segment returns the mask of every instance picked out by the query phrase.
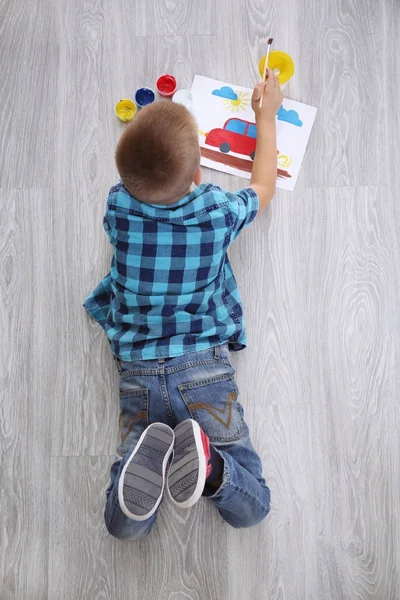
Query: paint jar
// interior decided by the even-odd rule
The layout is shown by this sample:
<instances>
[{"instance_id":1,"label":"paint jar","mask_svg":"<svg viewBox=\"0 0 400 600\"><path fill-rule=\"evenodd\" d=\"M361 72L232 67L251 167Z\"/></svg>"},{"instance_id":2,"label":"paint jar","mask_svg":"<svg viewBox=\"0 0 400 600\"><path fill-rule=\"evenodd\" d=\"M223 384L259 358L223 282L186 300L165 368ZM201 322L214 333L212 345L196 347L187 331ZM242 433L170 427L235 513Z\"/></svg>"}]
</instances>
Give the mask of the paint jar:
<instances>
[{"instance_id":1,"label":"paint jar","mask_svg":"<svg viewBox=\"0 0 400 600\"><path fill-rule=\"evenodd\" d=\"M123 122L128 122L132 120L135 115L137 110L135 104L132 100L128 99L121 99L116 105L115 110L117 117Z\"/></svg>"},{"instance_id":2,"label":"paint jar","mask_svg":"<svg viewBox=\"0 0 400 600\"><path fill-rule=\"evenodd\" d=\"M191 111L193 107L193 99L192 95L190 91L185 89L180 89L175 92L172 99L174 103L176 103L180 104L184 106L189 110Z\"/></svg>"},{"instance_id":3,"label":"paint jar","mask_svg":"<svg viewBox=\"0 0 400 600\"><path fill-rule=\"evenodd\" d=\"M158 78L156 85L157 90L160 95L164 97L169 98L173 96L176 90L177 84L175 77L171 75L165 74Z\"/></svg>"},{"instance_id":4,"label":"paint jar","mask_svg":"<svg viewBox=\"0 0 400 600\"><path fill-rule=\"evenodd\" d=\"M270 52L268 60L268 67L274 71L278 78L281 88L284 89L294 73L294 62L290 56L282 51L275 50ZM259 60L259 71L261 78L263 77L266 54Z\"/></svg>"},{"instance_id":5,"label":"paint jar","mask_svg":"<svg viewBox=\"0 0 400 600\"><path fill-rule=\"evenodd\" d=\"M150 88L146 87L142 87L137 90L135 94L135 101L138 107L138 108L142 108L154 102L155 98L155 91Z\"/></svg>"}]
</instances>

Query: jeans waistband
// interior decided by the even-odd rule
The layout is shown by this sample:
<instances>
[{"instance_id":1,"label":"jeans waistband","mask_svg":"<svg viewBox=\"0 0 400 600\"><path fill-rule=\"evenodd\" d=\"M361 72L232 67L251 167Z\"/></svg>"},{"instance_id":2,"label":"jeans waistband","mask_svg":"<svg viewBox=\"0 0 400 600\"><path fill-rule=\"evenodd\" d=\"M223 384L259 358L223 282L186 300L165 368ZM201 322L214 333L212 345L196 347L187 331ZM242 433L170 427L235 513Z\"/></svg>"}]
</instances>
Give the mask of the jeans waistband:
<instances>
[{"instance_id":1,"label":"jeans waistband","mask_svg":"<svg viewBox=\"0 0 400 600\"><path fill-rule=\"evenodd\" d=\"M221 357L221 347L220 345L201 351L190 353L176 357L168 358L154 359L154 362L158 362L159 364L163 364L172 360L187 357L190 359L191 355L204 354L211 352L213 353L215 359L220 359Z\"/></svg>"},{"instance_id":2,"label":"jeans waistband","mask_svg":"<svg viewBox=\"0 0 400 600\"><path fill-rule=\"evenodd\" d=\"M192 352L176 357L143 360L143 359L131 362L121 361L118 357L114 356L116 363L119 372L129 370L135 370L139 368L152 369L166 367L170 367L181 364L193 362L199 362L207 360L229 360L229 351L228 344L223 344L196 352Z\"/></svg>"}]
</instances>

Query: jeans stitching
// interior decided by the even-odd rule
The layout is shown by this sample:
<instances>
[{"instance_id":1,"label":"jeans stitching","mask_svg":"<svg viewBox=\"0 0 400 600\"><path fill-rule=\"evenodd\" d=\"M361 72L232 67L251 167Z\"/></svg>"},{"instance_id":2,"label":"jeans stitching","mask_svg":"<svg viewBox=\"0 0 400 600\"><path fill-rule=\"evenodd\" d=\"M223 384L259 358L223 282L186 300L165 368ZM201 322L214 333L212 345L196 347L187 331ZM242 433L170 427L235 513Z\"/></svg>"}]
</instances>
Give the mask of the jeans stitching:
<instances>
[{"instance_id":1,"label":"jeans stitching","mask_svg":"<svg viewBox=\"0 0 400 600\"><path fill-rule=\"evenodd\" d=\"M220 410L215 407L211 407L203 402L191 403L190 405L192 410L196 411L201 409L206 410L210 414L220 423L228 429L229 429L231 423L232 417L232 408L233 402L237 393L231 392L228 396L224 406L223 410ZM228 418L226 422L217 414L215 414L215 410L218 413L224 414L227 406L228 406Z\"/></svg>"},{"instance_id":2,"label":"jeans stitching","mask_svg":"<svg viewBox=\"0 0 400 600\"><path fill-rule=\"evenodd\" d=\"M166 375L167 374L163 373L159 376L160 382L161 394L164 406L168 416L171 419L173 419L173 413L170 400L169 398L167 382L166 381Z\"/></svg>"},{"instance_id":3,"label":"jeans stitching","mask_svg":"<svg viewBox=\"0 0 400 600\"><path fill-rule=\"evenodd\" d=\"M140 388L142 389L124 390L120 391L120 398L138 397L142 396L142 395L146 397L146 403L147 405L148 389L149 388Z\"/></svg>"},{"instance_id":4,"label":"jeans stitching","mask_svg":"<svg viewBox=\"0 0 400 600\"><path fill-rule=\"evenodd\" d=\"M205 360L186 363L172 367L165 367L165 373L166 375L178 372L186 369L193 368L198 366L202 366L216 364L215 358L210 360ZM130 376L135 375L139 375L143 376L150 375L160 375L159 367L155 368L143 369L138 369L132 368L131 370L122 372L121 375L121 379L124 379ZM216 361L226 365L231 367L229 360L225 359L221 359Z\"/></svg>"},{"instance_id":5,"label":"jeans stitching","mask_svg":"<svg viewBox=\"0 0 400 600\"><path fill-rule=\"evenodd\" d=\"M234 385L235 383L234 378L232 374L225 374L212 377L198 381L190 382L178 385L178 389L184 391L198 388L199 387L204 387L210 384L214 383L218 383L224 381L231 380Z\"/></svg>"},{"instance_id":6,"label":"jeans stitching","mask_svg":"<svg viewBox=\"0 0 400 600\"><path fill-rule=\"evenodd\" d=\"M166 374L173 373L190 368L198 366L210 365L211 364L216 364L216 362L219 362L230 366L230 364L228 360L223 360L221 359L217 361L214 359L212 360L196 361L188 363L183 363L182 365L178 365L174 367L166 367Z\"/></svg>"}]
</instances>

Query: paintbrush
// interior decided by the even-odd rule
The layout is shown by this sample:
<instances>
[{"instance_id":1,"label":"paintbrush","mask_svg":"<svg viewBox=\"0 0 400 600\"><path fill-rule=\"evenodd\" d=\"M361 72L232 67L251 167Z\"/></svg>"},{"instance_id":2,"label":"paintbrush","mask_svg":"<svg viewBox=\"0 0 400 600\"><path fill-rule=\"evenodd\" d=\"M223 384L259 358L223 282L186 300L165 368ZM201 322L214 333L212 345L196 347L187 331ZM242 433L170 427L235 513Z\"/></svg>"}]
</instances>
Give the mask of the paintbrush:
<instances>
[{"instance_id":1,"label":"paintbrush","mask_svg":"<svg viewBox=\"0 0 400 600\"><path fill-rule=\"evenodd\" d=\"M262 79L264 83L265 81L267 72L268 62L269 55L271 46L273 41L273 38L269 38L268 40L267 49L263 71L263 77ZM260 109L262 106L263 96L262 94L260 101Z\"/></svg>"}]
</instances>

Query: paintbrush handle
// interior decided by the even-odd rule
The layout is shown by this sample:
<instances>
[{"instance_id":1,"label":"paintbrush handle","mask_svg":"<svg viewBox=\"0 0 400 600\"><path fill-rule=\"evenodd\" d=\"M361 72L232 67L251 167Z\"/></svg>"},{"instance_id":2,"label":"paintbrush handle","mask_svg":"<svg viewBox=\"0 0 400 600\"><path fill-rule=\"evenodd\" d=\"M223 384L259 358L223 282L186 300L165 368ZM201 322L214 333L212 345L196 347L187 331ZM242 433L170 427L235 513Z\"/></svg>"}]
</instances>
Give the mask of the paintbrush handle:
<instances>
[{"instance_id":1,"label":"paintbrush handle","mask_svg":"<svg viewBox=\"0 0 400 600\"><path fill-rule=\"evenodd\" d=\"M260 110L262 108L263 94L262 95L260 99ZM264 89L263 92L264 94Z\"/></svg>"},{"instance_id":2,"label":"paintbrush handle","mask_svg":"<svg viewBox=\"0 0 400 600\"><path fill-rule=\"evenodd\" d=\"M270 49L271 44L268 44L266 56L264 64L263 73L263 82L265 82L267 72L268 62L269 55ZM260 99L260 108L262 108L263 96L263 94ZM264 95L264 91L263 89L263 93Z\"/></svg>"},{"instance_id":3,"label":"paintbrush handle","mask_svg":"<svg viewBox=\"0 0 400 600\"><path fill-rule=\"evenodd\" d=\"M264 64L263 75L263 81L265 81L268 65L268 61L270 49L270 45L268 45L266 56Z\"/></svg>"}]
</instances>

